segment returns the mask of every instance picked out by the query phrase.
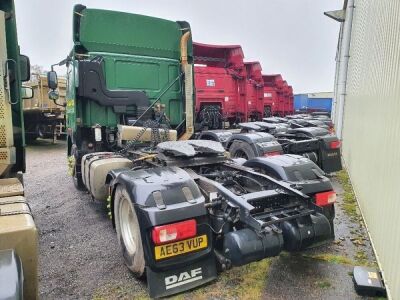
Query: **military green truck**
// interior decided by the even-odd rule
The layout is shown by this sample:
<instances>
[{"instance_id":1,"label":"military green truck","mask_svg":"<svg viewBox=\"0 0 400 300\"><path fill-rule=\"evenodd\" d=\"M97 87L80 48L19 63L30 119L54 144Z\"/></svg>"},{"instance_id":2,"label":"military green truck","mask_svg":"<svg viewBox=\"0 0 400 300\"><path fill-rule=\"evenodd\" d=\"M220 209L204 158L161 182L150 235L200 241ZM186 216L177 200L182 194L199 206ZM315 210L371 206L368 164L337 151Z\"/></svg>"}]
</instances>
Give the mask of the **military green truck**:
<instances>
[{"instance_id":1,"label":"military green truck","mask_svg":"<svg viewBox=\"0 0 400 300\"><path fill-rule=\"evenodd\" d=\"M38 261L38 243L37 230L29 207L25 199L22 174L25 170L25 148L23 114L23 99L32 98L33 93L31 88L22 88L21 82L29 80L30 73L30 65L28 57L21 55L17 39L15 8L12 0L2 0L0 4L0 299L37 299L38 295L37 265Z\"/></svg>"},{"instance_id":2,"label":"military green truck","mask_svg":"<svg viewBox=\"0 0 400 300\"><path fill-rule=\"evenodd\" d=\"M125 263L137 278L147 278L150 296L159 297L178 293L216 279L217 272L279 254L282 250L297 251L331 241L334 236L333 226L335 193L329 180L315 164L303 157L292 155L264 158L252 168L241 165L230 159L219 142L193 139L194 121L193 51L190 25L182 20L177 22L141 15L88 8L82 5L75 5L73 13L73 48L67 58L59 64L67 64L67 107L68 158L69 168L76 188L87 190L94 199L106 202ZM48 75L48 85L55 91L57 87L57 74L52 70Z\"/></svg>"}]
</instances>

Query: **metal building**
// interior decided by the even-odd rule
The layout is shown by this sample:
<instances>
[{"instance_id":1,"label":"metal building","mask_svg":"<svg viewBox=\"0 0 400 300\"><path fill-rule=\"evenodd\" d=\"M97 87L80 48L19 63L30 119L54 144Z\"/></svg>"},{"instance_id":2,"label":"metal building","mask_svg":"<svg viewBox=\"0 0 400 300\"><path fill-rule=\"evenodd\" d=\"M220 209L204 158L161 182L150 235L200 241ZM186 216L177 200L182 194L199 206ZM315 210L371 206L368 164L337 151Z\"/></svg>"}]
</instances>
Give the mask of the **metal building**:
<instances>
[{"instance_id":1,"label":"metal building","mask_svg":"<svg viewBox=\"0 0 400 300\"><path fill-rule=\"evenodd\" d=\"M389 294L392 299L400 299L400 191L399 187L400 181L400 62L400 0L346 0L343 11L325 13L341 23L338 47L333 118L337 127L337 132L342 139L342 149L343 159L349 173L358 202L367 225Z\"/></svg>"}]
</instances>

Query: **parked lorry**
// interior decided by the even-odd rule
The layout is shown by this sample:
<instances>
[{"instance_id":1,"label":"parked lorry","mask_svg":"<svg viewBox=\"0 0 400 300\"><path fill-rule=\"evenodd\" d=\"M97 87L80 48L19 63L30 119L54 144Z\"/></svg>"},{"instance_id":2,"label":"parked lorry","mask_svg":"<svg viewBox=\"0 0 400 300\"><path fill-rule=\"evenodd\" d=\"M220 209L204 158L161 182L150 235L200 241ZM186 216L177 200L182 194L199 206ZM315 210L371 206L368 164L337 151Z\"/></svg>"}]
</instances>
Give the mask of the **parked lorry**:
<instances>
[{"instance_id":1,"label":"parked lorry","mask_svg":"<svg viewBox=\"0 0 400 300\"><path fill-rule=\"evenodd\" d=\"M302 156L308 158L320 167L325 173L332 173L342 169L340 153L340 142L336 136L332 134L328 129L321 127L304 127L297 124L292 129L291 124L278 122L274 123L270 122L247 122L237 124L240 129L228 131L222 131L216 130L204 131L199 134L199 138L216 141L220 141L229 152L232 158L239 158L247 160L257 157L267 157L285 154L293 154Z\"/></svg>"},{"instance_id":2,"label":"parked lorry","mask_svg":"<svg viewBox=\"0 0 400 300\"><path fill-rule=\"evenodd\" d=\"M202 129L217 129L222 128L225 122L231 126L247 119L247 114L245 98L246 80L246 70L243 59L244 55L241 46L237 45L210 45L198 43L193 43L194 62L196 65L194 69L195 75L196 116L197 128Z\"/></svg>"},{"instance_id":3,"label":"parked lorry","mask_svg":"<svg viewBox=\"0 0 400 300\"><path fill-rule=\"evenodd\" d=\"M246 93L245 100L247 108L247 120L252 121L261 121L264 116L264 93L263 89L264 85L262 74L262 70L260 62L245 62L247 76L246 89Z\"/></svg>"},{"instance_id":4,"label":"parked lorry","mask_svg":"<svg viewBox=\"0 0 400 300\"><path fill-rule=\"evenodd\" d=\"M68 67L67 100L68 153L69 165L75 186L89 191L94 199L108 202L109 214L116 229L118 240L125 263L137 278L147 277L150 296L157 297L170 295L199 286L216 278L217 272L279 254L282 250L297 251L331 241L334 235L333 225L335 194L329 181L321 170L308 159L297 156L284 156L277 158L258 158L250 165L240 164L229 159L220 142L190 139L194 136L194 65L190 25L183 21L175 22L147 16L87 8L76 4L73 15L73 48L66 62ZM57 88L56 72L48 73L49 87Z\"/></svg>"},{"instance_id":5,"label":"parked lorry","mask_svg":"<svg viewBox=\"0 0 400 300\"><path fill-rule=\"evenodd\" d=\"M58 77L58 90L59 98L55 101L51 100L48 94L50 90L47 81L47 76L40 74L33 74L32 78L28 84L34 90L34 98L24 101L23 108L24 113L25 135L27 141L32 141L38 138L52 138L54 141L65 134L65 130L66 82L66 78L62 77Z\"/></svg>"},{"instance_id":6,"label":"parked lorry","mask_svg":"<svg viewBox=\"0 0 400 300\"><path fill-rule=\"evenodd\" d=\"M38 279L37 275L38 253L38 243L37 230L28 204L25 198L22 174L25 170L25 147L23 117L23 99L33 97L31 88L22 88L21 82L29 80L30 73L29 58L20 54L17 38L15 10L13 0L2 0L0 4L0 299L38 299Z\"/></svg>"},{"instance_id":7,"label":"parked lorry","mask_svg":"<svg viewBox=\"0 0 400 300\"><path fill-rule=\"evenodd\" d=\"M263 77L264 85L274 89L274 90L276 94L276 101L274 101L273 116L278 116L282 117L285 116L286 109L285 106L285 86L284 81L281 74L272 74L268 75L264 75Z\"/></svg>"},{"instance_id":8,"label":"parked lorry","mask_svg":"<svg viewBox=\"0 0 400 300\"><path fill-rule=\"evenodd\" d=\"M269 75L263 75L264 89L263 87L264 95L264 117L271 117L275 115L275 111L278 105L278 97L277 93L276 88L273 82L271 82Z\"/></svg>"},{"instance_id":9,"label":"parked lorry","mask_svg":"<svg viewBox=\"0 0 400 300\"><path fill-rule=\"evenodd\" d=\"M241 136L256 133L261 134L267 134L271 136L271 140L278 142L280 144L282 153L289 154L295 154L303 156L309 159L318 165L323 170L328 173L336 172L342 170L340 151L340 140L326 128L323 122L320 127L316 126L305 127L297 124L285 123L254 122L252 123L244 123L238 124L242 129L240 134L231 136L231 140L237 139ZM268 147L260 154L268 156L276 153L277 149ZM232 156L242 155L240 151L233 148L228 148ZM249 152L245 154L249 159L261 155L256 152ZM250 144L258 143L253 140L246 142Z\"/></svg>"}]
</instances>

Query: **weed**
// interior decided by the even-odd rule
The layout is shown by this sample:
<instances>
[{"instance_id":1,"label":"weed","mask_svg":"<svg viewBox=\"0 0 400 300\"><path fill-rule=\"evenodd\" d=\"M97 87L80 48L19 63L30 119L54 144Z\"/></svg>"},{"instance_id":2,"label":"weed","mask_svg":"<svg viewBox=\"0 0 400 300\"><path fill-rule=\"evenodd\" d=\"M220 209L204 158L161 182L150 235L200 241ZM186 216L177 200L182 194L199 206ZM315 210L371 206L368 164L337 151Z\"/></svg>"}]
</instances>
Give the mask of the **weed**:
<instances>
[{"instance_id":1,"label":"weed","mask_svg":"<svg viewBox=\"0 0 400 300\"><path fill-rule=\"evenodd\" d=\"M337 255L326 253L327 254L308 255L303 255L303 257L319 260L337 264L354 265L355 265L355 262L345 256Z\"/></svg>"},{"instance_id":2,"label":"weed","mask_svg":"<svg viewBox=\"0 0 400 300\"><path fill-rule=\"evenodd\" d=\"M267 276L270 264L270 259L264 259L264 260L239 267L234 268L221 274L214 283L197 289L184 295L183 299L197 299L201 300L212 299L258 299L262 298L262 294L267 280Z\"/></svg>"},{"instance_id":3,"label":"weed","mask_svg":"<svg viewBox=\"0 0 400 300\"><path fill-rule=\"evenodd\" d=\"M321 280L323 281L317 281L316 284L319 288L327 288L331 287L331 283L325 280Z\"/></svg>"},{"instance_id":4,"label":"weed","mask_svg":"<svg viewBox=\"0 0 400 300\"><path fill-rule=\"evenodd\" d=\"M361 219L360 215L358 212L357 208L357 204L354 192L347 172L345 171L347 170L341 170L341 171L337 173L337 176L338 180L342 185L344 191L343 196L343 202L341 206L345 212L350 218L353 222L362 220Z\"/></svg>"}]
</instances>

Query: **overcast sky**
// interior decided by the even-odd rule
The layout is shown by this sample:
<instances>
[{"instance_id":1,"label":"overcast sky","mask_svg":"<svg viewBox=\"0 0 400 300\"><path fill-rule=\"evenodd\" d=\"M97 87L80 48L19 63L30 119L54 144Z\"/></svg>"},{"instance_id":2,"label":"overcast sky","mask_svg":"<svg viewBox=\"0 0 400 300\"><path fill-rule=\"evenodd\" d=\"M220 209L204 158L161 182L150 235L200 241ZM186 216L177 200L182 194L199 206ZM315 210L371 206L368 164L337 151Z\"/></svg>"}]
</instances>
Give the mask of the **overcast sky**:
<instances>
[{"instance_id":1,"label":"overcast sky","mask_svg":"<svg viewBox=\"0 0 400 300\"><path fill-rule=\"evenodd\" d=\"M29 56L32 64L40 65L48 69L51 64L56 63L67 56L72 46L72 9L74 4L80 3L90 7L116 10L149 15L172 20L187 20L191 25L194 41L213 44L242 44L246 60L250 61L257 60L261 62L264 74L280 73L293 87L295 93L306 92L332 91L334 81L335 57L339 27L338 23L324 16L322 12L341 8L344 0L203 0L199 1L165 0L83 0L79 2L67 0L15 0L16 6L19 41L22 53ZM65 69L57 69L60 74L65 73Z\"/></svg>"}]
</instances>

